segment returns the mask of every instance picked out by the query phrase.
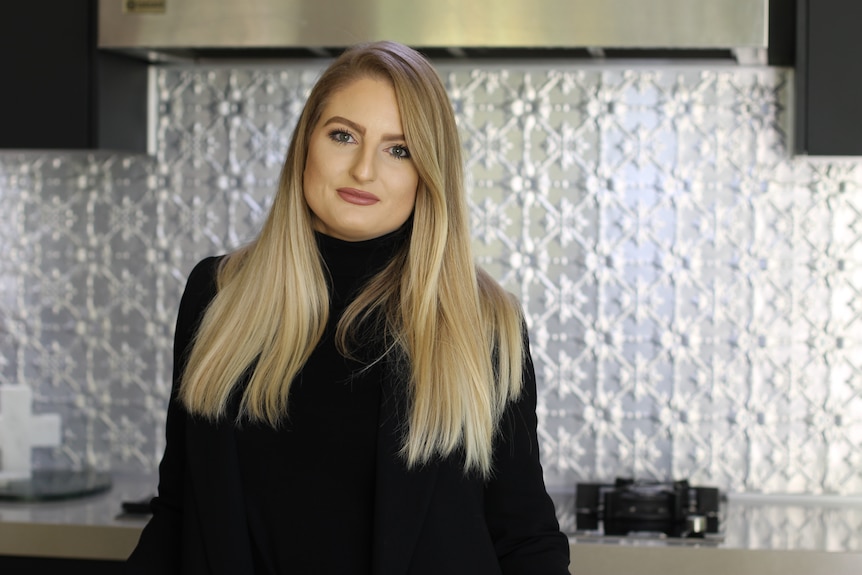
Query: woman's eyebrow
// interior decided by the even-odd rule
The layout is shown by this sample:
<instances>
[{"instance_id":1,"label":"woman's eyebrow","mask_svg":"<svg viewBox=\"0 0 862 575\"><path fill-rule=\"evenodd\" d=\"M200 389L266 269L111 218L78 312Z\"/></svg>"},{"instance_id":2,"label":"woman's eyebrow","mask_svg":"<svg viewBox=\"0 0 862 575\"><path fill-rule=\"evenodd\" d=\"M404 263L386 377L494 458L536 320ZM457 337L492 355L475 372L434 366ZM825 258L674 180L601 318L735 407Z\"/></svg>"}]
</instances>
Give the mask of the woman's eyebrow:
<instances>
[{"instance_id":1,"label":"woman's eyebrow","mask_svg":"<svg viewBox=\"0 0 862 575\"><path fill-rule=\"evenodd\" d=\"M334 123L341 123L346 125L358 133L363 136L366 134L366 128L363 126L349 119L339 116L333 116L325 121L324 126ZM403 134L385 134L381 137L381 141L404 141L405 139Z\"/></svg>"}]
</instances>

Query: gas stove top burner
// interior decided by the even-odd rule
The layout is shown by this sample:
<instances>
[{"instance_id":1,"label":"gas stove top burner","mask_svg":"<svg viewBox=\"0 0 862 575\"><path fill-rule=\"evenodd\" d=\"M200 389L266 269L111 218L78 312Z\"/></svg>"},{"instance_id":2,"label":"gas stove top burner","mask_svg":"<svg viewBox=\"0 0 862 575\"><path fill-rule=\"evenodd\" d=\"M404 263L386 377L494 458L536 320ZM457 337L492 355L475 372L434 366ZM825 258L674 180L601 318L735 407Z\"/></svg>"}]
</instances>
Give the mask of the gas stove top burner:
<instances>
[{"instance_id":1,"label":"gas stove top burner","mask_svg":"<svg viewBox=\"0 0 862 575\"><path fill-rule=\"evenodd\" d=\"M593 531L601 529L604 535L625 535L648 532L683 538L694 537L702 538L708 534L718 534L719 492L717 488L690 486L687 480L668 482L642 482L631 479L617 478L614 484L577 483L576 502L577 531Z\"/></svg>"}]
</instances>

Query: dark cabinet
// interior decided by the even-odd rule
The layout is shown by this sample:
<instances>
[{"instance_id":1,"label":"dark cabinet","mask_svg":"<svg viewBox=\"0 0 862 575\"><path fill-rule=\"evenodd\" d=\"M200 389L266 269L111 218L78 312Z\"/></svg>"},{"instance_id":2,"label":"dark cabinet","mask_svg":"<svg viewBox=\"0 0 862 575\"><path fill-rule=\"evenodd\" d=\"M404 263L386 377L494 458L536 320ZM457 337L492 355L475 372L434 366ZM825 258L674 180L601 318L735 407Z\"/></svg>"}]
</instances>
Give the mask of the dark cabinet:
<instances>
[{"instance_id":1,"label":"dark cabinet","mask_svg":"<svg viewBox=\"0 0 862 575\"><path fill-rule=\"evenodd\" d=\"M5 2L0 13L0 45L5 62L0 93L0 149L111 149L136 152L146 152L147 99L147 63L126 56L99 52L96 48L97 4L95 0L41 0L32 2Z\"/></svg>"},{"instance_id":2,"label":"dark cabinet","mask_svg":"<svg viewBox=\"0 0 862 575\"><path fill-rule=\"evenodd\" d=\"M862 36L859 32L862 21L862 0L797 0L796 90L795 137L797 152L811 155L848 156L862 155Z\"/></svg>"}]
</instances>

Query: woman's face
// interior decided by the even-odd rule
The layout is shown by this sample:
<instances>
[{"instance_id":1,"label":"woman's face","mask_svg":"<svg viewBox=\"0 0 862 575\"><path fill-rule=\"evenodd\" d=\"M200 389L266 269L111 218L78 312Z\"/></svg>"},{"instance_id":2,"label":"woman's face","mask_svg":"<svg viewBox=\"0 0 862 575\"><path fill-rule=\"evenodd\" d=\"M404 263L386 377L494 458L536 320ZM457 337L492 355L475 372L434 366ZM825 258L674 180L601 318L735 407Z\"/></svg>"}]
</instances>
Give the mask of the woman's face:
<instances>
[{"instance_id":1,"label":"woman's face","mask_svg":"<svg viewBox=\"0 0 862 575\"><path fill-rule=\"evenodd\" d=\"M374 78L359 78L331 95L311 135L303 180L304 197L313 214L313 229L336 238L349 241L361 241L381 236L397 229L408 219L414 208L419 178L405 141L394 89L388 81Z\"/></svg>"}]
</instances>

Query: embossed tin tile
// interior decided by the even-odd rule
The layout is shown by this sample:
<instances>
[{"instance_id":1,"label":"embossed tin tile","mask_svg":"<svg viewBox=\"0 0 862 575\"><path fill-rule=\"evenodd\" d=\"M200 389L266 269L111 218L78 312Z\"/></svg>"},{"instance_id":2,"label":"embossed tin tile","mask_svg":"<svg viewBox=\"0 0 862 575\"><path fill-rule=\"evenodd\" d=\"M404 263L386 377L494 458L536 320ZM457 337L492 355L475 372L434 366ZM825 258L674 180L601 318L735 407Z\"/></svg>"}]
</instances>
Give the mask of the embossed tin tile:
<instances>
[{"instance_id":1,"label":"embossed tin tile","mask_svg":"<svg viewBox=\"0 0 862 575\"><path fill-rule=\"evenodd\" d=\"M791 71L771 68L599 67L560 63L503 65L458 62L440 64L463 137L476 259L523 301L539 384L539 431L547 484L557 486L629 475L644 479L684 478L736 491L862 493L862 164L852 159L816 160L790 156L788 138ZM158 144L156 158L95 153L0 153L0 350L0 383L25 382L36 390L37 410L60 413L64 419L64 446L37 451L37 464L153 471L163 450L164 407L169 393L173 322L186 275L199 258L232 249L253 237L269 207L293 125L320 68L314 63L226 67L163 67L156 74Z\"/></svg>"}]
</instances>

